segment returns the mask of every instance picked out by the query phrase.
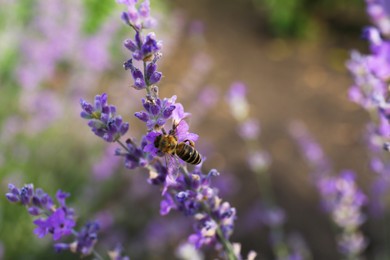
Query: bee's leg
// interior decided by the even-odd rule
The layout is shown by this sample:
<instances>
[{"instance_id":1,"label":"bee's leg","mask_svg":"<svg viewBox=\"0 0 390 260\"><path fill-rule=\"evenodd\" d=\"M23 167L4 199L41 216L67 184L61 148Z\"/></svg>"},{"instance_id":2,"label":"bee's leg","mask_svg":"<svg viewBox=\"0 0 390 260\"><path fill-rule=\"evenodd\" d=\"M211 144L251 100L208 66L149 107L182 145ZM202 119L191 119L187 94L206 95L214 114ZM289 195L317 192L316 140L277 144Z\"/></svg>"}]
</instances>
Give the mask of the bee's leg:
<instances>
[{"instance_id":1,"label":"bee's leg","mask_svg":"<svg viewBox=\"0 0 390 260\"><path fill-rule=\"evenodd\" d=\"M191 140L186 139L185 141L184 139L184 142L188 142L189 145L193 147L195 147L195 143Z\"/></svg>"}]
</instances>

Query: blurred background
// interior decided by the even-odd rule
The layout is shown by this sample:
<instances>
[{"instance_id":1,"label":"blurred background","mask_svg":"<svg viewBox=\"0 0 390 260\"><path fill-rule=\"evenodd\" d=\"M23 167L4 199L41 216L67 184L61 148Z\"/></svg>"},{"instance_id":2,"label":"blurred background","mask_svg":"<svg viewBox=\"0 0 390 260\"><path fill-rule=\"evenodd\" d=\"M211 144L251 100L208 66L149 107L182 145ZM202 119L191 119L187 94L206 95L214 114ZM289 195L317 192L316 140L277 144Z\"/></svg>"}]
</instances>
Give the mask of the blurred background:
<instances>
[{"instance_id":1,"label":"blurred background","mask_svg":"<svg viewBox=\"0 0 390 260\"><path fill-rule=\"evenodd\" d=\"M345 67L351 49L367 50L367 46L360 36L363 26L369 24L363 1L311 0L223 0L205 1L175 0L165 1L151 0L153 14L159 22L155 32L164 45L160 68L164 75L160 85L160 98L176 95L187 111L192 113L190 124L192 131L201 135L196 147L207 159L204 172L214 167L222 173L215 181L222 197L238 209L238 217L232 241L241 242L244 254L253 249L259 253L259 259L276 259L270 247L269 231L254 213L264 196L264 186L248 164L247 155L248 145L237 132L237 123L230 112L226 97L232 83L239 81L246 84L251 117L261 123L261 135L250 142L269 154L267 189L272 190L274 201L285 210L285 231L303 238L314 259L339 259L330 219L320 210L318 193L309 178L309 169L289 133L292 122L301 122L321 145L337 172L345 168L357 171L357 181L366 192L371 180L363 138L365 122L369 119L360 108L348 100L347 91L352 82ZM139 140L145 130L144 125L132 115L142 109L140 100L143 94L130 88L131 75L122 69L122 64L131 55L122 48L122 41L133 34L120 20L120 13L123 9L112 0L59 1L25 0L16 1L0 0L0 160L1 192L5 193L10 182L20 185L31 182L53 196L58 188L72 193L69 203L76 210L80 225L89 219L98 219L102 224L100 250L112 249L118 242L122 244L126 253L133 259L173 259L179 245L185 242L192 229L190 220L175 212L165 217L159 216L160 191L147 183L147 172L124 170L122 159L113 156L116 145L109 146L93 135L80 116L79 99L84 98L91 101L96 94L107 91L110 103L117 105L118 111L130 125L130 135ZM76 257L68 253L55 255L50 238L38 239L33 234L34 225L26 211L9 204L4 197L0 202L0 259L70 259ZM371 232L368 224L364 228L367 233Z\"/></svg>"}]
</instances>

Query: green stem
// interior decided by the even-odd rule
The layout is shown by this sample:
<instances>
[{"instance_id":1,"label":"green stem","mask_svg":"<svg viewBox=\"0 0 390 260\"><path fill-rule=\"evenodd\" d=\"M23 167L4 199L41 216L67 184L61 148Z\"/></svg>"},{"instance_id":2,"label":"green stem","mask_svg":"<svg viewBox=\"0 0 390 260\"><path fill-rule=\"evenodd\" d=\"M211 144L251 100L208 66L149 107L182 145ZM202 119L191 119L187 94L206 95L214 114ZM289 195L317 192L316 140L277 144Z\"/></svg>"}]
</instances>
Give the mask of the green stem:
<instances>
[{"instance_id":1,"label":"green stem","mask_svg":"<svg viewBox=\"0 0 390 260\"><path fill-rule=\"evenodd\" d=\"M116 140L117 143L124 149L126 150L124 151L130 152L127 146L120 140Z\"/></svg>"},{"instance_id":2,"label":"green stem","mask_svg":"<svg viewBox=\"0 0 390 260\"><path fill-rule=\"evenodd\" d=\"M227 259L232 260L237 260L237 258L235 254L234 253L233 247L230 241L225 239L225 237L224 237L221 229L220 226L218 226L217 231L217 237L218 239L221 243L223 245L224 251L227 257Z\"/></svg>"}]
</instances>

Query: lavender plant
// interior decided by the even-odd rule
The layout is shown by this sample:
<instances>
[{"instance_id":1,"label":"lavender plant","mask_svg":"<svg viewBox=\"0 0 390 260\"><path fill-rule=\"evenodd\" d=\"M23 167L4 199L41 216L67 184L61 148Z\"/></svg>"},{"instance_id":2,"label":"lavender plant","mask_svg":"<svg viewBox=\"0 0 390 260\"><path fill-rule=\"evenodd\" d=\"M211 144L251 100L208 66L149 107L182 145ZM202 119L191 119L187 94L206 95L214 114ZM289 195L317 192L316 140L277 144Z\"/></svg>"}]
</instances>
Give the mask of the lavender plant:
<instances>
[{"instance_id":1,"label":"lavender plant","mask_svg":"<svg viewBox=\"0 0 390 260\"><path fill-rule=\"evenodd\" d=\"M132 58L124 63L124 68L130 71L133 81L133 88L137 90L146 90L146 97L141 101L145 110L135 113L135 117L146 123L147 133L142 137L139 145L133 138L129 138L124 142L120 139L128 132L129 124L123 122L121 117L117 115L115 106L107 104L107 94L97 95L93 105L82 99L81 103L82 111L81 116L88 120L88 124L93 132L107 142L117 142L122 148L117 150L116 155L125 157L125 168L133 169L140 167L147 168L150 174L149 183L163 186L162 193L163 199L160 206L160 214L165 215L173 209L179 210L188 216L192 216L195 221L195 231L188 239L198 248L207 245L214 245L227 259L237 259L238 253L233 251L233 247L229 239L233 229L236 211L228 202L223 202L218 196L217 190L211 186L211 178L218 175L217 170L212 170L206 175L201 172L201 164L191 171L187 169L185 162L177 157L166 159L175 163L165 164L161 156L170 156L159 150L158 139L166 133L165 126L172 120L176 142L197 141L198 135L189 132L189 127L185 120L189 115L180 103L176 103L176 97L159 99L157 83L161 80L162 73L157 70L157 63L161 56L162 43L156 39L155 33L149 33L144 37L143 31L151 27L154 21L150 16L149 0L138 4L134 1L117 1L126 5L127 11L122 13L122 20L135 31L134 39L125 39L124 46L131 52Z\"/></svg>"},{"instance_id":2,"label":"lavender plant","mask_svg":"<svg viewBox=\"0 0 390 260\"><path fill-rule=\"evenodd\" d=\"M324 211L329 215L337 230L336 234L336 238L340 253L347 259L360 259L368 244L368 240L362 232L361 227L367 218L361 209L367 204L367 198L364 194L358 187L355 181L355 173L348 170L343 171L338 175L333 173L329 160L325 155L321 148L301 123L293 123L290 129L291 134L299 146L305 159L311 168L311 178L320 193L321 201Z\"/></svg>"},{"instance_id":3,"label":"lavender plant","mask_svg":"<svg viewBox=\"0 0 390 260\"><path fill-rule=\"evenodd\" d=\"M30 215L37 217L33 222L36 226L34 232L40 239L50 234L55 242L64 237L73 236L73 242L69 243L57 243L53 246L57 252L66 250L86 256L92 254L98 259L103 259L103 257L95 251L94 247L98 239L97 234L100 228L98 223L94 221L87 222L79 231L75 231L76 221L76 215L74 209L66 206L66 199L71 195L60 190L57 191L56 198L58 205L56 205L51 197L40 188L34 189L33 184L24 185L21 189L12 184L8 184L9 192L5 195L10 202L20 204L26 207ZM120 246L108 253L110 259L121 260L126 260L130 258L126 257L121 257Z\"/></svg>"},{"instance_id":4,"label":"lavender plant","mask_svg":"<svg viewBox=\"0 0 390 260\"><path fill-rule=\"evenodd\" d=\"M370 161L370 168L376 175L371 190L371 196L372 200L370 204L371 216L380 220L381 229L386 230L380 239L388 241L387 233L386 214L388 213L386 209L388 205L387 200L390 185L388 171L390 164L390 159L388 153L384 153L383 149L389 151L389 147L390 126L389 121L390 117L389 110L390 105L388 101L388 84L390 77L390 64L388 59L390 42L389 38L390 32L390 6L388 1L376 0L366 0L367 12L374 25L365 28L363 35L369 44L370 54L362 54L355 50L351 52L351 57L347 64L348 69L352 75L355 83L350 87L349 96L352 101L358 104L368 112L370 119L366 129L366 143L369 151ZM375 245L377 251L387 251L386 256L389 257L388 249Z\"/></svg>"}]
</instances>

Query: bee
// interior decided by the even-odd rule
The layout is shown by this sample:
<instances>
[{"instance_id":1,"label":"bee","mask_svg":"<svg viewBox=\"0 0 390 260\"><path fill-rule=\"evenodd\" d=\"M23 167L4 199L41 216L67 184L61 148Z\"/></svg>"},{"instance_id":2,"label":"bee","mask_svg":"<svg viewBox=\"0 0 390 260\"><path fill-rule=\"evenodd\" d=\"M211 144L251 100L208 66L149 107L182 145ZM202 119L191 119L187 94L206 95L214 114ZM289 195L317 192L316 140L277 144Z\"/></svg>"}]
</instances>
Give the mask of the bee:
<instances>
[{"instance_id":1,"label":"bee","mask_svg":"<svg viewBox=\"0 0 390 260\"><path fill-rule=\"evenodd\" d=\"M157 136L154 142L154 146L159 149L160 152L164 154L175 155L184 161L188 163L196 165L201 163L202 159L200 154L195 148L195 143L191 140L185 140L182 142L178 142L176 135L176 129L179 124L174 124L172 128L168 134L162 128L163 134Z\"/></svg>"}]
</instances>

